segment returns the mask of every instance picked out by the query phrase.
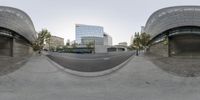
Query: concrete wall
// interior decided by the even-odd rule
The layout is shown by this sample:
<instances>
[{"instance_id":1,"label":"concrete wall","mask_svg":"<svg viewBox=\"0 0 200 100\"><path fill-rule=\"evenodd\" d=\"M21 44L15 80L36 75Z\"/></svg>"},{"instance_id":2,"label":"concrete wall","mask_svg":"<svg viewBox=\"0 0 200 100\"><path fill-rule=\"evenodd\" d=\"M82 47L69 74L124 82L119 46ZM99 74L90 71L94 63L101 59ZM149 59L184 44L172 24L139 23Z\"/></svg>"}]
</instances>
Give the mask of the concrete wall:
<instances>
[{"instance_id":1,"label":"concrete wall","mask_svg":"<svg viewBox=\"0 0 200 100\"><path fill-rule=\"evenodd\" d=\"M168 30L171 29L178 27L187 26L200 26L200 19L199 21L200 15L200 6L176 6L172 7L169 7L161 9L153 13L148 20L145 26L145 32L150 34L151 36L151 38L153 38L159 35L159 34L163 34L163 32Z\"/></svg>"},{"instance_id":2,"label":"concrete wall","mask_svg":"<svg viewBox=\"0 0 200 100\"><path fill-rule=\"evenodd\" d=\"M32 47L30 46L31 45L22 40L19 40L13 39L13 55L14 57L27 56L33 53Z\"/></svg>"},{"instance_id":3,"label":"concrete wall","mask_svg":"<svg viewBox=\"0 0 200 100\"><path fill-rule=\"evenodd\" d=\"M199 57L200 53L200 35L190 34L182 34L184 35L179 35L171 37L170 40L170 53L173 57L173 55L178 56L176 55L183 56L194 56L198 55Z\"/></svg>"},{"instance_id":4,"label":"concrete wall","mask_svg":"<svg viewBox=\"0 0 200 100\"><path fill-rule=\"evenodd\" d=\"M95 53L107 53L107 50L108 46L102 45L95 45Z\"/></svg>"},{"instance_id":5,"label":"concrete wall","mask_svg":"<svg viewBox=\"0 0 200 100\"><path fill-rule=\"evenodd\" d=\"M0 6L0 27L1 27L12 30L24 37L31 42L33 42L36 38L36 30L35 32L34 26L30 18L27 14L20 10L15 8L10 7Z\"/></svg>"},{"instance_id":6,"label":"concrete wall","mask_svg":"<svg viewBox=\"0 0 200 100\"><path fill-rule=\"evenodd\" d=\"M0 36L0 56L11 56L12 54L12 49L11 51L12 47L12 39L7 37L4 37Z\"/></svg>"},{"instance_id":7,"label":"concrete wall","mask_svg":"<svg viewBox=\"0 0 200 100\"><path fill-rule=\"evenodd\" d=\"M0 34L0 56L14 56L14 57L26 56L32 53L31 43L32 43L35 41L36 37L36 32L34 28L34 26L30 18L27 14L20 10L15 8L10 7L0 6ZM4 38L6 37L11 37L9 38Z\"/></svg>"},{"instance_id":8,"label":"concrete wall","mask_svg":"<svg viewBox=\"0 0 200 100\"><path fill-rule=\"evenodd\" d=\"M156 43L150 46L148 50L148 52L158 55L165 56L163 57L168 57L168 44L165 44L163 40L162 42Z\"/></svg>"},{"instance_id":9,"label":"concrete wall","mask_svg":"<svg viewBox=\"0 0 200 100\"><path fill-rule=\"evenodd\" d=\"M200 56L200 35L194 34L179 34L181 35L177 35L171 36L169 38L169 42L168 44L164 43L164 41L157 43L154 44L150 46L150 49L149 47L148 51L157 55L161 55L165 57L172 56Z\"/></svg>"}]
</instances>

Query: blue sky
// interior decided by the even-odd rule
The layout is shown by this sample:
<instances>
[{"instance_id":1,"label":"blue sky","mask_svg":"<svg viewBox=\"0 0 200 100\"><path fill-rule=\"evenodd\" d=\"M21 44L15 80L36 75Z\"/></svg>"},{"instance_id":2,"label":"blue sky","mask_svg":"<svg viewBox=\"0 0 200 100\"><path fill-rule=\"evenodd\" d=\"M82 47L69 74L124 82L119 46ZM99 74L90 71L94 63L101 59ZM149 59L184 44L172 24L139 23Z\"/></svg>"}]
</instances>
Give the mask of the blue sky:
<instances>
[{"instance_id":1,"label":"blue sky","mask_svg":"<svg viewBox=\"0 0 200 100\"><path fill-rule=\"evenodd\" d=\"M136 32L140 31L142 25L144 26L148 18L152 13L161 8L172 6L183 5L200 5L200 0L143 0L0 0L0 5L5 6L9 6L17 8L22 10L26 12L31 18L35 26L36 31L40 31L42 28L46 28L54 35L62 37L66 39L75 40L75 24L81 24L96 25L103 26L105 31L113 37L113 43L115 44L126 41L126 42L130 43L130 36Z\"/></svg>"}]
</instances>

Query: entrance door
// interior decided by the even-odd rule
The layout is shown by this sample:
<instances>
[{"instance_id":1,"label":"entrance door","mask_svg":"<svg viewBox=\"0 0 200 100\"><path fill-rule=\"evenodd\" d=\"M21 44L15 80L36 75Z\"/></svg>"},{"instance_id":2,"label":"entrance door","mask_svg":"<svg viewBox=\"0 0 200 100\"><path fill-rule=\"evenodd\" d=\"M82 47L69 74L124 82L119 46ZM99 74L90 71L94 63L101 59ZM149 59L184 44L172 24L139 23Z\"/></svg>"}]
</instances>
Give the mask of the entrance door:
<instances>
[{"instance_id":1,"label":"entrance door","mask_svg":"<svg viewBox=\"0 0 200 100\"><path fill-rule=\"evenodd\" d=\"M3 36L0 36L0 56L12 56L12 38L7 37Z\"/></svg>"}]
</instances>

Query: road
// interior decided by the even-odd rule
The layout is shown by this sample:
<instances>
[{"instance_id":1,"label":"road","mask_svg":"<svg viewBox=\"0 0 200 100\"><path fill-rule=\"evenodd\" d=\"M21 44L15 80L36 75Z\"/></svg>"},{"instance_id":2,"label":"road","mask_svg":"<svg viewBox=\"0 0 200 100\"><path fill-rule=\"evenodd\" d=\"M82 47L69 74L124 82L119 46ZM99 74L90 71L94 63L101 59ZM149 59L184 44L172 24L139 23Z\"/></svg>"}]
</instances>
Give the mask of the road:
<instances>
[{"instance_id":1,"label":"road","mask_svg":"<svg viewBox=\"0 0 200 100\"><path fill-rule=\"evenodd\" d=\"M122 63L135 54L133 53L135 52L122 52L120 53L116 53L98 54L75 54L57 53L51 53L48 55L47 55L49 58L65 68L77 71L86 72L97 72L102 71L113 68Z\"/></svg>"},{"instance_id":2,"label":"road","mask_svg":"<svg viewBox=\"0 0 200 100\"><path fill-rule=\"evenodd\" d=\"M0 77L0 100L199 100L200 88L200 77L180 77L169 73L162 70L157 66L150 60L145 56L136 56L132 59L122 68L110 74L98 77L81 77L70 74L51 64L46 56L35 56L30 59L24 66L14 72Z\"/></svg>"}]
</instances>

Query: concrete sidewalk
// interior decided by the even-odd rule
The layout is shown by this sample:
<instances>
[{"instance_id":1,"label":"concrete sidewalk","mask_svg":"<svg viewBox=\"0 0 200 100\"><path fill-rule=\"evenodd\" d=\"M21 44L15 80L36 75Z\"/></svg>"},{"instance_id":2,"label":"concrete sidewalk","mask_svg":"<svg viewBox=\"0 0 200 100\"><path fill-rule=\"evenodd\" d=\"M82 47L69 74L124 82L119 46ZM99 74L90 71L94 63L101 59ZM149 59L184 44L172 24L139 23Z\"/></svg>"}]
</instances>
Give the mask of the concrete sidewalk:
<instances>
[{"instance_id":1,"label":"concrete sidewalk","mask_svg":"<svg viewBox=\"0 0 200 100\"><path fill-rule=\"evenodd\" d=\"M31 56L18 57L14 57L0 56L0 76L2 76L6 74L11 73L17 70L27 62L30 57Z\"/></svg>"},{"instance_id":2,"label":"concrete sidewalk","mask_svg":"<svg viewBox=\"0 0 200 100\"><path fill-rule=\"evenodd\" d=\"M121 69L111 74L105 76L92 78L74 76L63 71L55 67L48 61L46 57L42 56L38 57L33 57L21 68L13 73L0 77L0 100L196 100L200 99L200 78L187 78L175 76L167 73L157 67L151 62L147 59L143 57L136 57L131 60L128 64Z\"/></svg>"}]
</instances>

